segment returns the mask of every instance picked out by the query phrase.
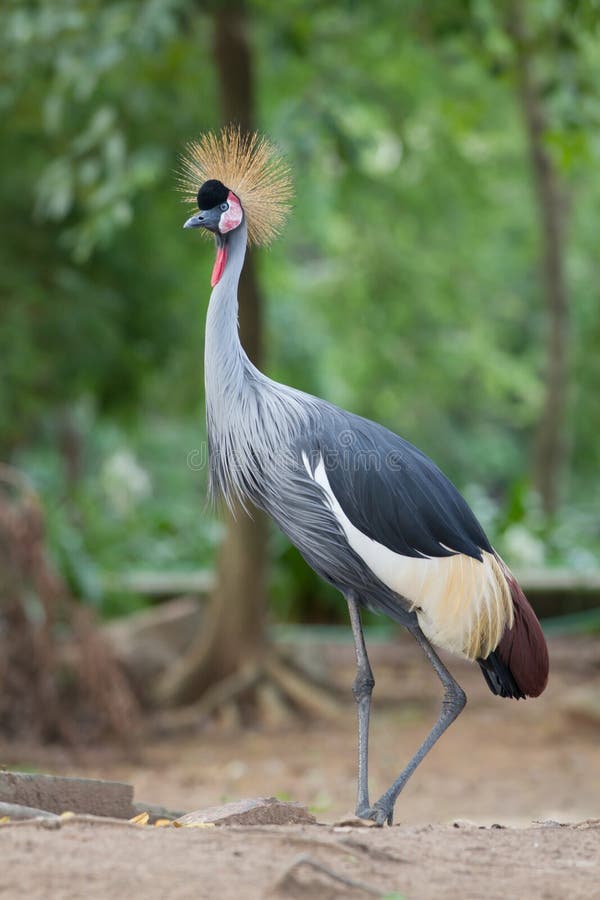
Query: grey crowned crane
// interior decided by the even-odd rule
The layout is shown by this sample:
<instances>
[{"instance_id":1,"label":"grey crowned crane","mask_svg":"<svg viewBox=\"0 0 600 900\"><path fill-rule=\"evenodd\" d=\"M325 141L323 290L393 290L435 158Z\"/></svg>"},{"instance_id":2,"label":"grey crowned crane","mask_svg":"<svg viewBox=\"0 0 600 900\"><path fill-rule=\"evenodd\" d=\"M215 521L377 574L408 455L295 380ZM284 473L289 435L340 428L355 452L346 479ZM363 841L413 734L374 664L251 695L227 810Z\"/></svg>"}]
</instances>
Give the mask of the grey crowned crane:
<instances>
[{"instance_id":1,"label":"grey crowned crane","mask_svg":"<svg viewBox=\"0 0 600 900\"><path fill-rule=\"evenodd\" d=\"M465 694L436 653L434 645L477 662L491 691L498 696L518 699L540 695L549 677L547 648L539 622L510 570L491 546L479 522L459 492L428 457L405 440L380 425L307 394L269 379L250 362L239 341L237 288L248 244L271 241L284 220L290 195L289 172L267 139L230 127L192 144L184 161L183 187L200 209L183 226L213 233L217 251L206 323L205 372L211 491L230 501L252 502L271 516L315 571L342 592L348 605L358 665L353 690L358 709L358 761L357 816L392 825L394 804L412 772L466 704ZM441 714L428 736L390 788L372 805L368 793L368 732L373 678L362 631L360 609L364 608L385 614L406 627L423 650L444 688Z\"/></svg>"}]
</instances>

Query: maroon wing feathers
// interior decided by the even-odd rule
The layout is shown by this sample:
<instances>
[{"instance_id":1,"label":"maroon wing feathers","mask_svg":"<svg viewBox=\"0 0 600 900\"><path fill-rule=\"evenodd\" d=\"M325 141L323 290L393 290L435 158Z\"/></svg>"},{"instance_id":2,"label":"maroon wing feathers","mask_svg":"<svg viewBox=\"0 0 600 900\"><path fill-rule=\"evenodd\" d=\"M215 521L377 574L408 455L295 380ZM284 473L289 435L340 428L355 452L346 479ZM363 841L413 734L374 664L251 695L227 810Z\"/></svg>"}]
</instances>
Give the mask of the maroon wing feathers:
<instances>
[{"instance_id":1,"label":"maroon wing feathers","mask_svg":"<svg viewBox=\"0 0 600 900\"><path fill-rule=\"evenodd\" d=\"M517 581L510 571L501 561L502 568L509 586L514 608L514 620L512 628L506 628L495 652L510 672L523 695L531 697L538 697L545 688L548 680L549 662L547 646L540 624L534 612Z\"/></svg>"}]
</instances>

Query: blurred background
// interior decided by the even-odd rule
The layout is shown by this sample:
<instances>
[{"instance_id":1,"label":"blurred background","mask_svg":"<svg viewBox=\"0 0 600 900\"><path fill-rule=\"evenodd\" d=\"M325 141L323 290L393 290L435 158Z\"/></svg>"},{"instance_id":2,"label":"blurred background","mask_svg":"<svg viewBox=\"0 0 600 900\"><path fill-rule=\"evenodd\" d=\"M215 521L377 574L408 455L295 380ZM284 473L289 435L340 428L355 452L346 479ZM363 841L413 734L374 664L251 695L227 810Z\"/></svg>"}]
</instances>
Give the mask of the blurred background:
<instances>
[{"instance_id":1,"label":"blurred background","mask_svg":"<svg viewBox=\"0 0 600 900\"><path fill-rule=\"evenodd\" d=\"M83 732L127 731L135 710L162 710L161 728L177 730L217 712L227 726L284 721L287 706L303 713L332 713L328 681L353 661L345 605L263 521L226 518L207 507L203 387L203 328L214 252L181 227L188 212L177 191L179 157L189 140L232 119L265 132L279 144L292 167L296 189L293 213L284 234L269 251L253 252L242 294L242 332L248 349L270 375L383 423L426 451L462 490L560 644L556 659L588 667L565 676L571 689L599 675L600 504L600 277L597 218L600 201L600 15L596 5L553 0L395 2L124 0L11 1L0 13L1 195L4 227L0 250L0 599L5 649L0 725L4 739L77 741ZM403 639L390 624L372 617L369 630L393 671ZM598 707L579 696L573 702L589 727L598 727ZM507 708L482 692L483 703Z\"/></svg>"}]
</instances>

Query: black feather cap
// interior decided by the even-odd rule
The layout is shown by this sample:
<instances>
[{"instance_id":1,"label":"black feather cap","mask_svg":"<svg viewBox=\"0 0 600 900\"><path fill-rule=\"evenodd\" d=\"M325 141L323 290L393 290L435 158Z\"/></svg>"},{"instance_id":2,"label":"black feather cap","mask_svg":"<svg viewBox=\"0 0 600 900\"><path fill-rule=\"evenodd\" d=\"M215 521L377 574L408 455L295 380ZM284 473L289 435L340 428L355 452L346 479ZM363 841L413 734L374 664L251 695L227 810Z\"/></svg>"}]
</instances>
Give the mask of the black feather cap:
<instances>
[{"instance_id":1,"label":"black feather cap","mask_svg":"<svg viewBox=\"0 0 600 900\"><path fill-rule=\"evenodd\" d=\"M198 206L200 210L210 210L226 201L229 194L229 189L221 181L214 179L210 179L205 182L198 191L197 198Z\"/></svg>"}]
</instances>

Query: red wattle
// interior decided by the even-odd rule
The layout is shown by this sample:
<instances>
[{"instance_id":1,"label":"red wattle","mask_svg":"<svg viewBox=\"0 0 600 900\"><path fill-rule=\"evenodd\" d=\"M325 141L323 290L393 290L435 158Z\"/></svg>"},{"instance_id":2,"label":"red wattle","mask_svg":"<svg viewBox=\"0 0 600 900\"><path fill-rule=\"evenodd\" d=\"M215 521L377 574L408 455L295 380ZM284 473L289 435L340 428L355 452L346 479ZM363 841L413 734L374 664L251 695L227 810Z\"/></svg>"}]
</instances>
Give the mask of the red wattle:
<instances>
[{"instance_id":1,"label":"red wattle","mask_svg":"<svg viewBox=\"0 0 600 900\"><path fill-rule=\"evenodd\" d=\"M217 254L211 277L211 286L214 287L219 281L223 273L227 259L227 250L225 246L217 248Z\"/></svg>"}]
</instances>

